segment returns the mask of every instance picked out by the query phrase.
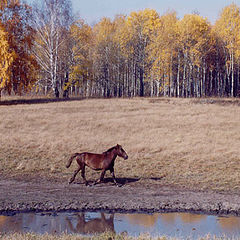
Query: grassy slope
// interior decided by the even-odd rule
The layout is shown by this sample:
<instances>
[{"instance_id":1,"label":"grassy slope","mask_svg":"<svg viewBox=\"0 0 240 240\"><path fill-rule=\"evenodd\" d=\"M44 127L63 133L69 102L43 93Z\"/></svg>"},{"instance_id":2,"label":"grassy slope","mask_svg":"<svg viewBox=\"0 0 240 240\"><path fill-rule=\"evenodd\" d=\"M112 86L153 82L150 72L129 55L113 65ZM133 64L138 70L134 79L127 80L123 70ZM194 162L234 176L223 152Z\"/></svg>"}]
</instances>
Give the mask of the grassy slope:
<instances>
[{"instance_id":1,"label":"grassy slope","mask_svg":"<svg viewBox=\"0 0 240 240\"><path fill-rule=\"evenodd\" d=\"M62 178L67 181L76 167L76 163L69 169L65 169L65 164L71 153L83 151L102 152L118 143L122 145L129 155L127 162L118 158L115 169L117 177L139 177L143 183L155 178L163 177L159 183L187 188L240 191L240 100L227 100L162 99L137 99L93 99L70 102L60 102L43 104L0 106L0 171L11 175L32 174L36 173L56 178ZM87 178L96 178L100 175L88 169L86 171Z\"/></svg>"}]
</instances>

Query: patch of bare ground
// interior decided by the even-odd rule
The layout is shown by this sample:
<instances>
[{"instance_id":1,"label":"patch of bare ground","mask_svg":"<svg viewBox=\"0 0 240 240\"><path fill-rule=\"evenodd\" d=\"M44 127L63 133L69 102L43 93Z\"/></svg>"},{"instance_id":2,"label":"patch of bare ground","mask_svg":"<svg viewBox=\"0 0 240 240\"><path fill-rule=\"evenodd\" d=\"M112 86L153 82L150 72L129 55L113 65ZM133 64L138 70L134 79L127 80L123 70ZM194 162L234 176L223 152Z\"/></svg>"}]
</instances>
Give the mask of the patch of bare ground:
<instances>
[{"instance_id":1,"label":"patch of bare ground","mask_svg":"<svg viewBox=\"0 0 240 240\"><path fill-rule=\"evenodd\" d=\"M116 177L131 179L137 178L141 184L149 185L153 182L162 185L188 189L239 192L240 188L240 116L239 99L204 99L134 98L132 99L89 99L78 101L55 102L46 104L22 104L7 106L0 106L0 171L5 175L17 178L23 178L27 176L34 178L34 174L51 179L67 182L76 167L76 163L69 169L65 168L66 161L72 153L85 151L94 152L103 152L117 143L121 144L130 157L127 161L117 159L115 169ZM86 169L86 179L95 179L99 177L99 173Z\"/></svg>"}]
</instances>

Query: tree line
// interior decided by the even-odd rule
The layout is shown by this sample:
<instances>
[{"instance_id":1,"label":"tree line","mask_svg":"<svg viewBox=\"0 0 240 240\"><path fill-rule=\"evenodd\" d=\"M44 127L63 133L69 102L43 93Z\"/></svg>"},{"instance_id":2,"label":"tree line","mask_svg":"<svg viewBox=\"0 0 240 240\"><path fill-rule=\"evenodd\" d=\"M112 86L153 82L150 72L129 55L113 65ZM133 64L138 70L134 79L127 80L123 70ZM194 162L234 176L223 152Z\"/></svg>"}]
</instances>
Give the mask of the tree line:
<instances>
[{"instance_id":1,"label":"tree line","mask_svg":"<svg viewBox=\"0 0 240 240\"><path fill-rule=\"evenodd\" d=\"M223 8L214 26L206 19L197 14L187 14L181 19L177 18L175 11L160 16L155 10L147 9L125 15L118 15L112 20L105 17L91 27L84 20L73 16L70 0L44 0L38 1L30 6L20 0L2 0L0 4L0 97L2 92L20 94L30 91L40 94L53 94L57 97L61 96L66 97L72 94L88 97L119 97L150 96L189 97L225 96L240 97L240 9L235 3Z\"/></svg>"}]
</instances>

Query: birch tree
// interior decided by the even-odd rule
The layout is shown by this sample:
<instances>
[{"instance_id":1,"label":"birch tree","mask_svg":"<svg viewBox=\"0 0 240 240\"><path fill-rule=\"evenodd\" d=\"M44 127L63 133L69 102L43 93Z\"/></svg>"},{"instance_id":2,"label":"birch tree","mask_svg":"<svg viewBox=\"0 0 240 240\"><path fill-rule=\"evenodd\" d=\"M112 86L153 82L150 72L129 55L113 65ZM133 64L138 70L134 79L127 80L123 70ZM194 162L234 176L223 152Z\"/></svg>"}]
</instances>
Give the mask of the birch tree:
<instances>
[{"instance_id":1,"label":"birch tree","mask_svg":"<svg viewBox=\"0 0 240 240\"><path fill-rule=\"evenodd\" d=\"M183 19L179 21L180 43L180 49L182 53L183 59L183 96L190 97L190 96L199 97L205 94L205 88L206 64L207 64L206 60L208 53L211 49L211 30L210 25L207 20L195 14L185 15Z\"/></svg>"},{"instance_id":2,"label":"birch tree","mask_svg":"<svg viewBox=\"0 0 240 240\"><path fill-rule=\"evenodd\" d=\"M152 83L151 97L154 92L154 82L157 85L156 90L156 96L160 96L160 93L164 95L172 96L174 91L174 78L173 80L174 72L174 68L175 60L177 57L178 37L179 39L177 28L177 18L175 12L171 12L161 16L155 28L153 36L150 44L148 48L149 54L148 53L149 59L152 62L150 74ZM178 86L178 94L179 92L179 76L177 80ZM178 71L180 68L180 64L178 61Z\"/></svg>"},{"instance_id":3,"label":"birch tree","mask_svg":"<svg viewBox=\"0 0 240 240\"><path fill-rule=\"evenodd\" d=\"M132 83L131 91L133 96L139 95L140 96L144 96L144 86L145 78L147 70L150 66L148 60L147 51L147 47L152 39L151 36L153 32L155 25L159 22L159 17L158 13L154 10L148 9L144 9L146 10L136 12L132 12L126 20L125 28L122 33L122 48L124 53L130 57L131 61L132 74L132 79L131 83Z\"/></svg>"},{"instance_id":4,"label":"birch tree","mask_svg":"<svg viewBox=\"0 0 240 240\"><path fill-rule=\"evenodd\" d=\"M92 28L88 25L81 19L72 24L70 30L71 37L72 47L71 71L69 80L65 88L74 87L77 91L77 89L81 88L84 95L88 97L91 93L90 92L90 86L92 83L92 66L93 58L92 60L93 42L93 33Z\"/></svg>"},{"instance_id":5,"label":"birch tree","mask_svg":"<svg viewBox=\"0 0 240 240\"><path fill-rule=\"evenodd\" d=\"M236 96L237 93L238 83L237 75L240 76L236 72L236 66L240 67L239 65L240 49L240 34L239 36L240 28L240 8L235 4L231 4L223 9L221 13L220 17L217 21L215 26L215 30L221 40L223 44L225 59L225 68L227 80L224 84L226 87L225 91L230 94L231 97Z\"/></svg>"},{"instance_id":6,"label":"birch tree","mask_svg":"<svg viewBox=\"0 0 240 240\"><path fill-rule=\"evenodd\" d=\"M38 83L40 86L44 87L46 92L50 89L54 92L56 97L60 97L59 96L62 86L60 78L63 70L60 65L60 53L64 47L67 42L65 33L69 30L69 28L71 21L71 5L69 0L42 0L40 5L35 4L34 11L34 20L33 24L36 31L34 46L35 45L34 54L38 62L41 67L40 77Z\"/></svg>"}]
</instances>

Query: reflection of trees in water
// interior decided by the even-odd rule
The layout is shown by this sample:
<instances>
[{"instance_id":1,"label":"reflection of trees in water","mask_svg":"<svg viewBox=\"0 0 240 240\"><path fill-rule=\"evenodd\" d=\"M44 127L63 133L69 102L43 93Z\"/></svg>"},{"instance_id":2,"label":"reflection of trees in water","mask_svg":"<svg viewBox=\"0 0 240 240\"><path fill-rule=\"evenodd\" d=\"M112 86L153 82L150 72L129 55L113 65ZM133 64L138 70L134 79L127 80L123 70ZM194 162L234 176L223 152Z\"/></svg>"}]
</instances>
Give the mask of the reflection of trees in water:
<instances>
[{"instance_id":1,"label":"reflection of trees in water","mask_svg":"<svg viewBox=\"0 0 240 240\"><path fill-rule=\"evenodd\" d=\"M155 225L158 219L161 219L164 224L173 224L179 217L183 223L194 223L199 222L206 219L207 216L206 215L202 215L186 213L162 213L160 214L156 213L151 215L147 214L127 214L125 215L131 224L140 225L146 227L151 227Z\"/></svg>"},{"instance_id":2,"label":"reflection of trees in water","mask_svg":"<svg viewBox=\"0 0 240 240\"><path fill-rule=\"evenodd\" d=\"M195 223L203 221L201 220L206 220L207 216L206 215L194 214L186 213L183 213L179 214L179 215L181 219L184 223Z\"/></svg>"},{"instance_id":3,"label":"reflection of trees in water","mask_svg":"<svg viewBox=\"0 0 240 240\"><path fill-rule=\"evenodd\" d=\"M45 232L52 233L60 233L63 231L62 228L61 220L60 219L50 215L51 214L45 215L39 215L35 213L22 213L12 216L0 216L0 232L24 232L31 231L39 233Z\"/></svg>"},{"instance_id":4,"label":"reflection of trees in water","mask_svg":"<svg viewBox=\"0 0 240 240\"><path fill-rule=\"evenodd\" d=\"M0 216L0 232L25 232L30 231L38 233L44 233L46 232L52 234L59 234L63 232L88 234L95 233L102 233L106 231L114 232L114 216L112 213L109 218L106 218L105 214L101 212L101 217L92 219L87 221L84 213L73 215L78 217L77 218L73 217L71 221L65 214L53 215L50 213L41 214L31 213L23 214L17 214L13 216Z\"/></svg>"},{"instance_id":5,"label":"reflection of trees in water","mask_svg":"<svg viewBox=\"0 0 240 240\"><path fill-rule=\"evenodd\" d=\"M23 221L24 225L21 227L25 228L21 231L32 231L38 233L47 233L45 232L52 234L59 234L67 230L66 224L63 217L62 218L60 214L58 215L54 214L54 213L47 212L45 213L37 213L39 214L33 213L24 214L20 215L23 216Z\"/></svg>"},{"instance_id":6,"label":"reflection of trees in water","mask_svg":"<svg viewBox=\"0 0 240 240\"><path fill-rule=\"evenodd\" d=\"M114 227L114 214L111 214L109 218L106 218L105 214L103 213L101 213L101 218L94 218L90 220L86 221L86 218L84 213L80 213L82 214L77 214L77 223L75 228L71 220L67 217L66 220L68 224L69 228L72 233L91 234L102 233L107 231L108 232L115 232Z\"/></svg>"},{"instance_id":7,"label":"reflection of trees in water","mask_svg":"<svg viewBox=\"0 0 240 240\"><path fill-rule=\"evenodd\" d=\"M18 216L0 216L0 233L3 232L22 232L22 217Z\"/></svg>"},{"instance_id":8,"label":"reflection of trees in water","mask_svg":"<svg viewBox=\"0 0 240 240\"><path fill-rule=\"evenodd\" d=\"M50 213L42 213L38 214L34 213L23 213L21 214L17 214L13 216L0 216L0 232L25 232L30 231L38 233L42 233L47 232L53 234L59 234L63 232L70 233L89 234L102 233L106 231L115 232L114 225L114 214L107 215L103 213L98 217L92 218L86 217L85 213L77 213L72 214L60 213L57 215L53 215ZM131 225L132 224L142 226L147 228L150 227L154 227L159 218L162 224L169 225L173 224L180 219L184 223L197 223L203 221L207 225L206 215L201 215L186 213L166 213L160 214L156 213L151 215L147 214L115 214L116 217L122 219L127 219ZM229 217L217 217L217 223L223 230L232 231L240 229L240 218L231 216Z\"/></svg>"},{"instance_id":9,"label":"reflection of trees in water","mask_svg":"<svg viewBox=\"0 0 240 240\"><path fill-rule=\"evenodd\" d=\"M164 222L169 224L174 223L179 217L183 223L196 223L206 219L208 217L205 215L196 214L186 213L167 213L165 214L161 214L160 217L163 221Z\"/></svg>"},{"instance_id":10,"label":"reflection of trees in water","mask_svg":"<svg viewBox=\"0 0 240 240\"><path fill-rule=\"evenodd\" d=\"M231 216L229 217L221 217L217 218L218 222L220 225L222 229L230 231L236 230L240 229L240 218L238 217Z\"/></svg>"},{"instance_id":11,"label":"reflection of trees in water","mask_svg":"<svg viewBox=\"0 0 240 240\"><path fill-rule=\"evenodd\" d=\"M153 215L145 214L125 214L124 216L128 219L131 224L138 225L146 227L150 227L154 226L159 216L159 214L151 214ZM121 216L121 214L118 215Z\"/></svg>"},{"instance_id":12,"label":"reflection of trees in water","mask_svg":"<svg viewBox=\"0 0 240 240\"><path fill-rule=\"evenodd\" d=\"M126 214L125 216L129 221L131 224L140 225L146 227L151 227L155 225L158 219L160 219L161 220L163 224L168 225L173 224L175 223L177 219L179 219L184 223L198 223L202 221L206 221L207 215L196 214L186 213L162 213L160 214L154 214L150 215L146 214ZM219 224L221 228L225 230L232 231L236 229L240 229L240 218L231 216L229 217L220 217L217 219Z\"/></svg>"}]
</instances>

